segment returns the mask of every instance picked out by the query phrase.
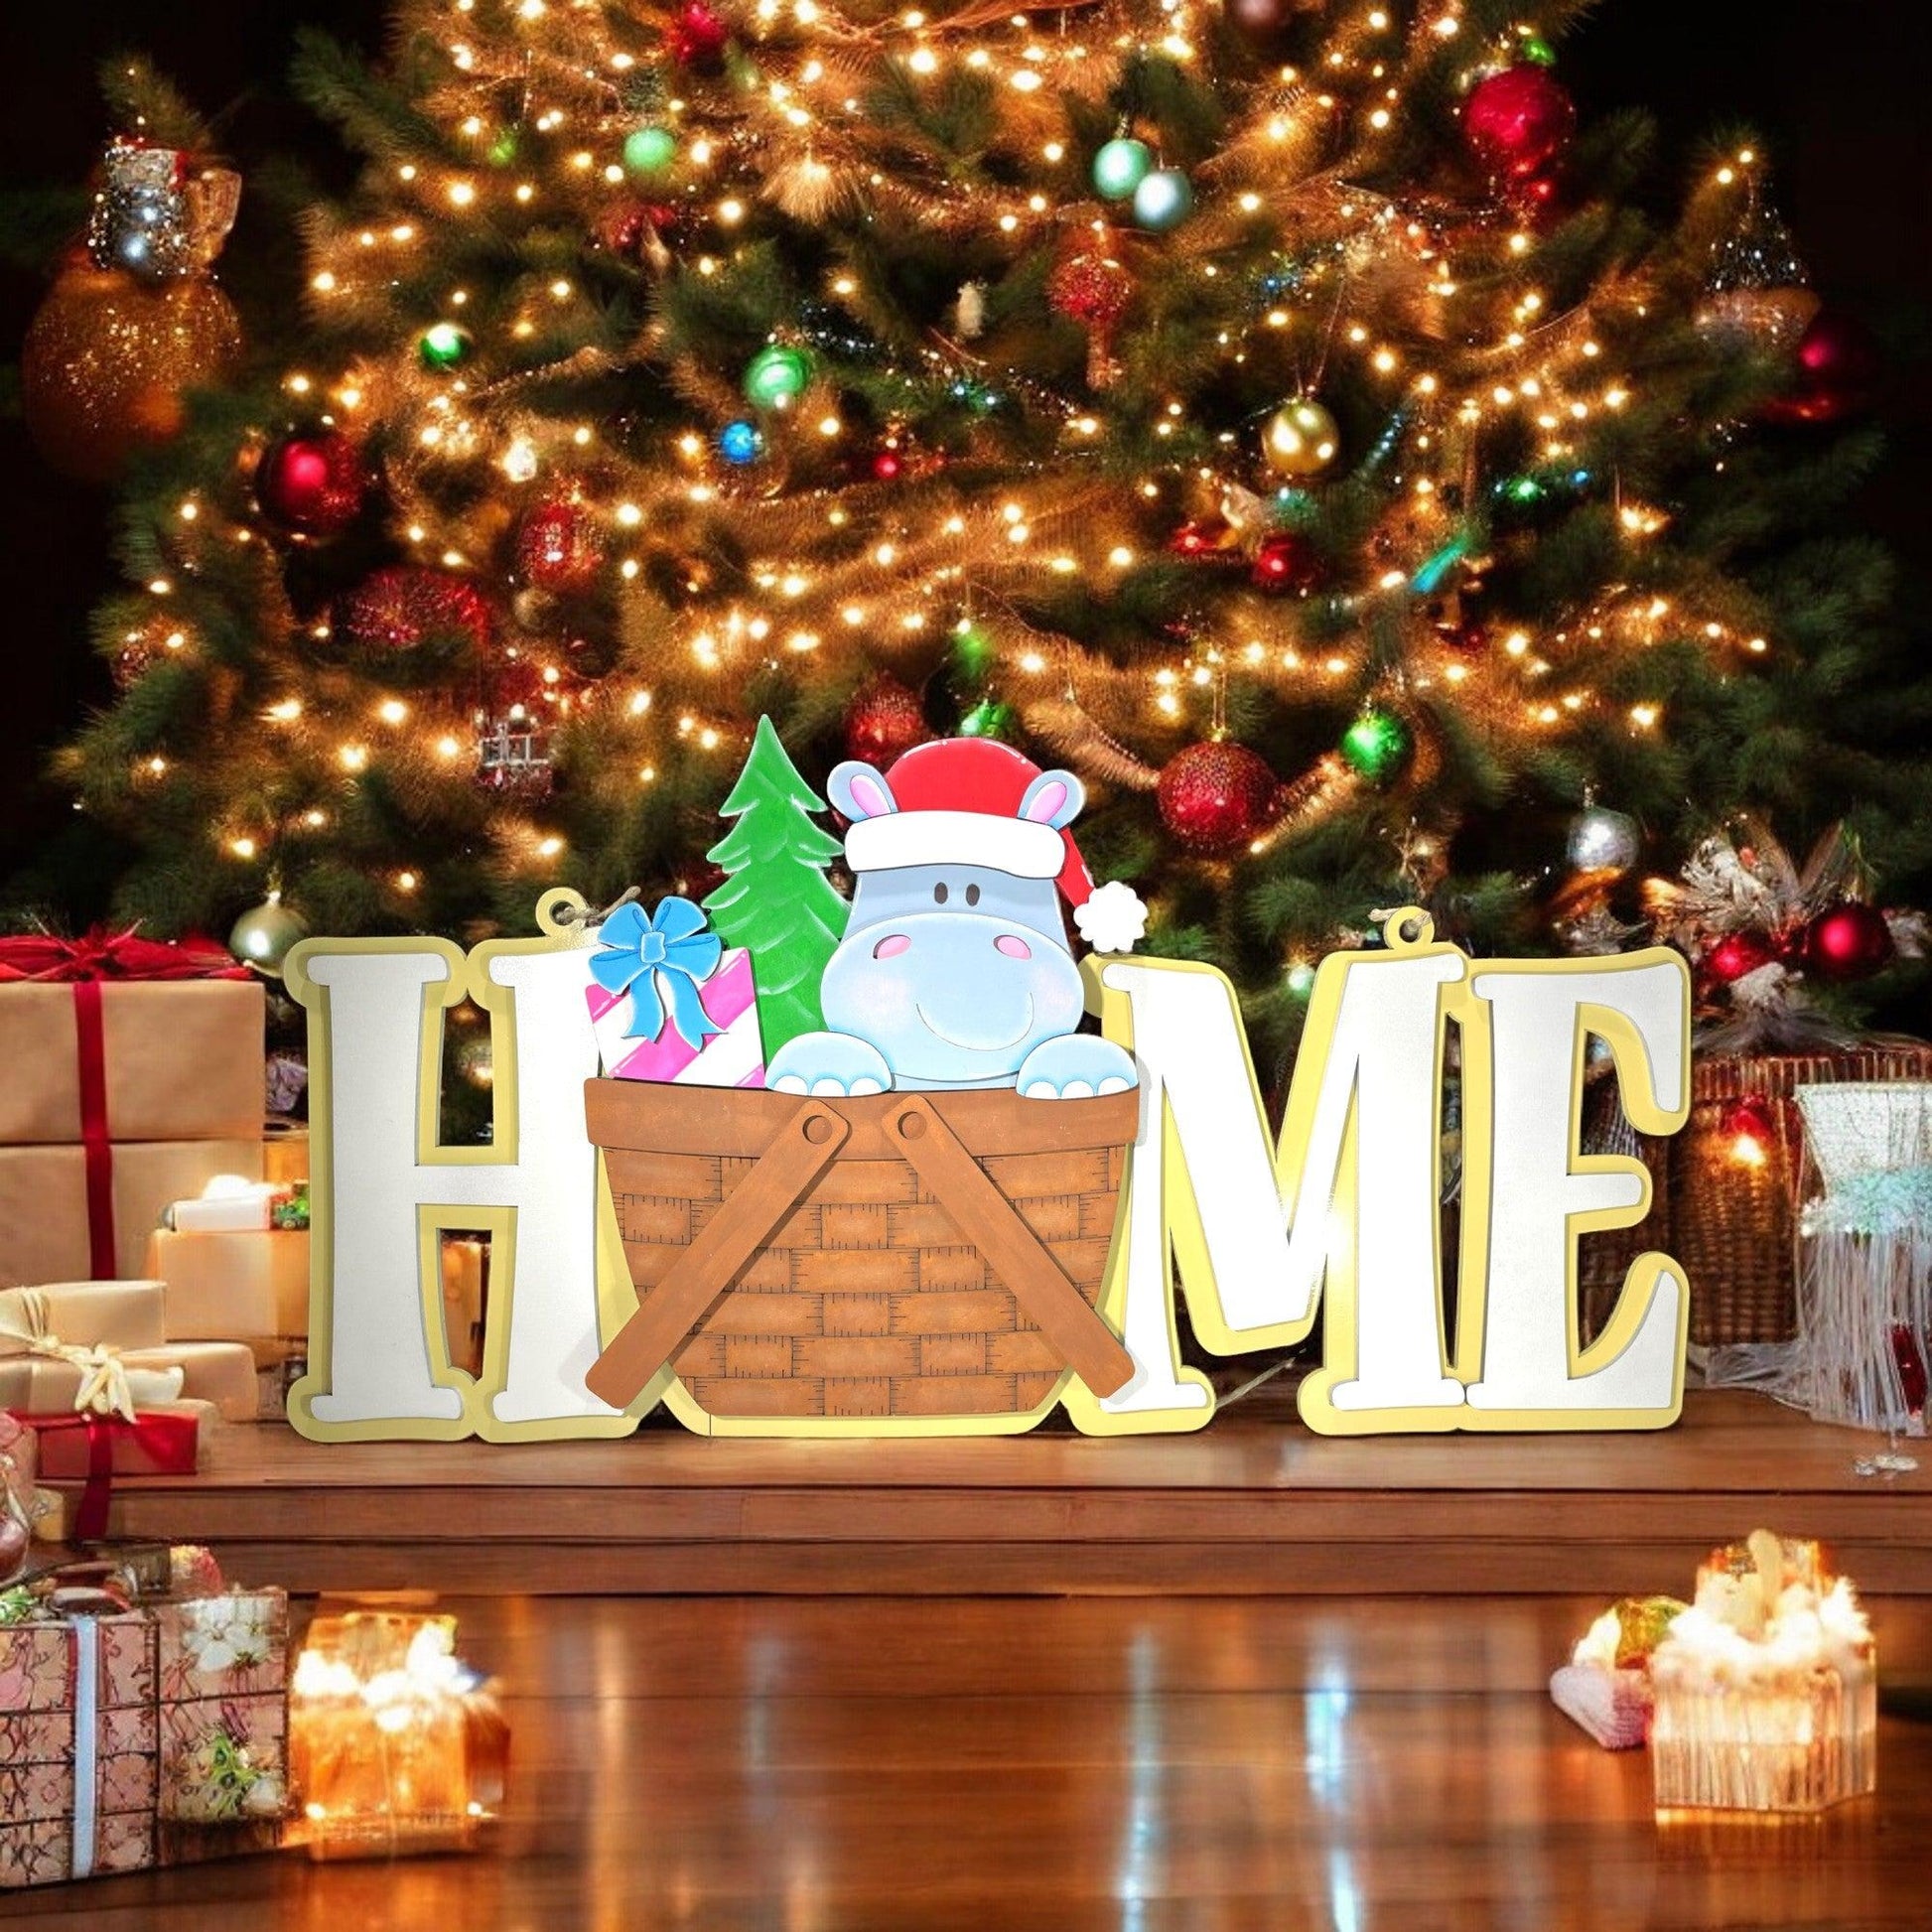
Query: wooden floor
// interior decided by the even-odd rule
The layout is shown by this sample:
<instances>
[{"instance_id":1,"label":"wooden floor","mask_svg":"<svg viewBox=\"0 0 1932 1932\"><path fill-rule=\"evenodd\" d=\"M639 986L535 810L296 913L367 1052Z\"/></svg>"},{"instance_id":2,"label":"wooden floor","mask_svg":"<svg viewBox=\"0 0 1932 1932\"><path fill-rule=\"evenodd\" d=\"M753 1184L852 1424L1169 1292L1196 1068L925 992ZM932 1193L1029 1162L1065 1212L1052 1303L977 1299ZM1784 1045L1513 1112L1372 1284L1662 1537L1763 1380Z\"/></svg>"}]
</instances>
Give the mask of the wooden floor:
<instances>
[{"instance_id":1,"label":"wooden floor","mask_svg":"<svg viewBox=\"0 0 1932 1932\"><path fill-rule=\"evenodd\" d=\"M1763 1524L1827 1540L1870 1590L1932 1596L1932 1446L1918 1473L1878 1483L1852 1474L1873 1438L1821 1427L1748 1393L1693 1394L1680 1427L1657 1434L1322 1440L1302 1429L1278 1384L1191 1437L1090 1441L1065 1432L955 1442L754 1442L693 1438L667 1422L620 1443L309 1445L279 1425L218 1431L201 1476L123 1482L116 1491L114 1533L213 1543L234 1575L304 1589L426 1587L474 1592L1240 1593L1340 1594L1651 1590L1659 1577L1688 1577L1705 1550Z\"/></svg>"},{"instance_id":2,"label":"wooden floor","mask_svg":"<svg viewBox=\"0 0 1932 1932\"><path fill-rule=\"evenodd\" d=\"M602 1599L517 1597L463 1605L466 1650L504 1677L516 1735L511 1817L489 1856L387 1865L313 1866L296 1855L11 1895L0 1913L77 1932L361 1932L384 1928L616 1932L661 1926L800 1932L1052 1932L1318 1928L1325 1932L1638 1932L1685 1928L1924 1928L1932 1919L1932 1603L1874 1604L1884 1683L1878 1796L1813 1823L1653 1822L1644 1753L1602 1754L1548 1706L1543 1680L1597 1605L1592 1599Z\"/></svg>"}]
</instances>

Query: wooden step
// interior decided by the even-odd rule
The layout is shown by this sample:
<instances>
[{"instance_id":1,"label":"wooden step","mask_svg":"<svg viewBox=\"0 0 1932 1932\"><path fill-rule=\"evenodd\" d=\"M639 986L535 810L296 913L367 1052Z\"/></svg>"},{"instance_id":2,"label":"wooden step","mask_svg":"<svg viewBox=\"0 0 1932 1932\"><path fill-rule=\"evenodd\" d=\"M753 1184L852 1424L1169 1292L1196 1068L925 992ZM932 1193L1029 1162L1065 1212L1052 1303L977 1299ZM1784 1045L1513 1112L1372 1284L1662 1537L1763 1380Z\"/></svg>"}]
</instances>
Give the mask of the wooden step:
<instances>
[{"instance_id":1,"label":"wooden step","mask_svg":"<svg viewBox=\"0 0 1932 1932\"><path fill-rule=\"evenodd\" d=\"M1640 1592L1690 1571L1709 1548L1762 1525L1826 1540L1865 1590L1932 1595L1932 1445L1919 1472L1875 1482L1852 1472L1875 1439L1818 1425L1749 1393L1692 1394L1680 1427L1658 1434L1317 1439L1300 1426L1282 1385L1274 1383L1194 1436L1092 1441L1060 1429L990 1441L758 1442L690 1437L664 1418L625 1442L311 1445L279 1425L217 1431L200 1475L122 1480L113 1497L113 1534L210 1543L233 1575L301 1589L389 1588L637 1594L708 1592L1404 1594Z\"/></svg>"}]
</instances>

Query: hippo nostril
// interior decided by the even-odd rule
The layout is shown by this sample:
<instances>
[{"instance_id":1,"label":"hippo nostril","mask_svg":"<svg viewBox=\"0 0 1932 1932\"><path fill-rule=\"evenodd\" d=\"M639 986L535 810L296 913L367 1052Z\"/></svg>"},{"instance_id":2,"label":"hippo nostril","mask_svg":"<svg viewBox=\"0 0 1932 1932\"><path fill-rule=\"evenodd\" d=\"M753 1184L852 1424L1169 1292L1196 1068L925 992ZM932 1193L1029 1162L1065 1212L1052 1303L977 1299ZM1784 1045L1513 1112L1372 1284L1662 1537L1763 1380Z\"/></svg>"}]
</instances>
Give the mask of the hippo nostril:
<instances>
[{"instance_id":1,"label":"hippo nostril","mask_svg":"<svg viewBox=\"0 0 1932 1932\"><path fill-rule=\"evenodd\" d=\"M911 943L910 937L902 934L892 934L880 940L873 950L873 958L878 959L891 958L907 950Z\"/></svg>"},{"instance_id":2,"label":"hippo nostril","mask_svg":"<svg viewBox=\"0 0 1932 1932\"><path fill-rule=\"evenodd\" d=\"M1009 957L1019 960L1027 960L1032 958L1032 950L1025 940L1013 934L1001 934L994 942L997 950Z\"/></svg>"}]
</instances>

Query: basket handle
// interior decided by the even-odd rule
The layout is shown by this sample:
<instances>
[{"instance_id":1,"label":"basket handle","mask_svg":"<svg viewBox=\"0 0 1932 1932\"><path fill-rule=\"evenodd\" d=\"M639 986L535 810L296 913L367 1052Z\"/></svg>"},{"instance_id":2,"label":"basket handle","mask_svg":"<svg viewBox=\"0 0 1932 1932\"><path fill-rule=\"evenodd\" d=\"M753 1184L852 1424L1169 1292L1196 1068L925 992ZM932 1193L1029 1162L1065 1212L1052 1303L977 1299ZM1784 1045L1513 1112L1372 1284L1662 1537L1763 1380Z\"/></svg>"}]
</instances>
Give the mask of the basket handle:
<instances>
[{"instance_id":1,"label":"basket handle","mask_svg":"<svg viewBox=\"0 0 1932 1932\"><path fill-rule=\"evenodd\" d=\"M615 1409L627 1408L671 1357L717 1298L732 1284L834 1160L851 1133L846 1119L820 1101L801 1105L747 1174L585 1374L586 1387Z\"/></svg>"},{"instance_id":2,"label":"basket handle","mask_svg":"<svg viewBox=\"0 0 1932 1932\"><path fill-rule=\"evenodd\" d=\"M1114 1395L1132 1379L1135 1367L1132 1356L926 1100L909 1095L887 1116L886 1133L948 1210L958 1227L979 1249L1008 1290L1094 1395Z\"/></svg>"}]
</instances>

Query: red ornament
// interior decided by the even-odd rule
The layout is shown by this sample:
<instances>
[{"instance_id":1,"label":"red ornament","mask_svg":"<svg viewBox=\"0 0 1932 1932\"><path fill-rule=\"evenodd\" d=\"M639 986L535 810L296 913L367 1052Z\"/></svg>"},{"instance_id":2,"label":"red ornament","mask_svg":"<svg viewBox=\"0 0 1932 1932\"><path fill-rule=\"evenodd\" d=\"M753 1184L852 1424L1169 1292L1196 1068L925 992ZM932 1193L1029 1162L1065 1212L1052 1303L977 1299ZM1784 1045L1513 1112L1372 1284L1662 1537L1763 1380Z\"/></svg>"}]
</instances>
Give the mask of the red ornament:
<instances>
[{"instance_id":1,"label":"red ornament","mask_svg":"<svg viewBox=\"0 0 1932 1932\"><path fill-rule=\"evenodd\" d=\"M1822 912L1810 922L1805 934L1805 961L1808 970L1829 983L1844 983L1863 979L1882 969L1894 957L1895 945L1885 918L1878 908L1856 901L1844 901Z\"/></svg>"},{"instance_id":2,"label":"red ornament","mask_svg":"<svg viewBox=\"0 0 1932 1932\"><path fill-rule=\"evenodd\" d=\"M1463 140L1473 156L1492 176L1517 182L1541 175L1566 147L1575 130L1577 116L1574 102L1565 88L1541 66L1527 65L1505 69L1486 77L1473 88L1464 103L1461 118Z\"/></svg>"},{"instance_id":3,"label":"red ornament","mask_svg":"<svg viewBox=\"0 0 1932 1932\"><path fill-rule=\"evenodd\" d=\"M1225 855L1253 841L1277 816L1283 786L1266 761L1247 747L1225 741L1194 744L1175 755L1161 771L1156 798L1164 825L1184 849L1205 856Z\"/></svg>"},{"instance_id":4,"label":"red ornament","mask_svg":"<svg viewBox=\"0 0 1932 1932\"><path fill-rule=\"evenodd\" d=\"M345 435L336 429L287 435L270 446L260 459L255 474L256 496L262 512L284 530L320 540L337 536L349 527L361 511L367 481L359 448Z\"/></svg>"},{"instance_id":5,"label":"red ornament","mask_svg":"<svg viewBox=\"0 0 1932 1932\"><path fill-rule=\"evenodd\" d=\"M1918 1337L1908 1323L1893 1323L1890 1330L1890 1343L1907 1412L1913 1418L1921 1417L1925 1407L1928 1393L1928 1377L1926 1361Z\"/></svg>"},{"instance_id":6,"label":"red ornament","mask_svg":"<svg viewBox=\"0 0 1932 1932\"><path fill-rule=\"evenodd\" d=\"M1771 1103L1763 1095L1749 1094L1729 1100L1721 1108L1719 1119L1720 1135L1733 1159L1750 1166L1762 1166L1778 1141L1778 1123Z\"/></svg>"},{"instance_id":7,"label":"red ornament","mask_svg":"<svg viewBox=\"0 0 1932 1932\"><path fill-rule=\"evenodd\" d=\"M1728 985L1773 962L1778 955L1770 939L1754 931L1741 930L1727 934L1716 942L1704 956L1701 964L1706 974L1720 984Z\"/></svg>"},{"instance_id":8,"label":"red ornament","mask_svg":"<svg viewBox=\"0 0 1932 1932\"><path fill-rule=\"evenodd\" d=\"M626 199L614 204L599 215L594 230L598 244L615 254L630 257L640 254L648 244L654 223L654 207L638 199Z\"/></svg>"},{"instance_id":9,"label":"red ornament","mask_svg":"<svg viewBox=\"0 0 1932 1932\"><path fill-rule=\"evenodd\" d=\"M534 587L557 594L584 592L595 583L605 557L603 534L594 516L581 502L559 497L534 505L523 517L516 536L516 566L519 576Z\"/></svg>"},{"instance_id":10,"label":"red ornament","mask_svg":"<svg viewBox=\"0 0 1932 1932\"><path fill-rule=\"evenodd\" d=\"M902 475L904 468L904 458L897 448L887 447L878 451L872 458L871 467L874 478L883 483L895 482Z\"/></svg>"},{"instance_id":11,"label":"red ornament","mask_svg":"<svg viewBox=\"0 0 1932 1932\"><path fill-rule=\"evenodd\" d=\"M1222 518L1211 517L1191 520L1181 525L1170 539L1170 548L1183 558L1202 560L1225 556L1235 543L1236 535L1231 526Z\"/></svg>"},{"instance_id":12,"label":"red ornament","mask_svg":"<svg viewBox=\"0 0 1932 1932\"><path fill-rule=\"evenodd\" d=\"M702 0L689 0L666 31L666 46L673 60L683 67L702 72L715 71L723 63L731 32L729 25Z\"/></svg>"},{"instance_id":13,"label":"red ornament","mask_svg":"<svg viewBox=\"0 0 1932 1932\"><path fill-rule=\"evenodd\" d=\"M915 693L891 674L879 672L866 679L855 693L845 713L844 730L847 757L876 764L887 763L933 738Z\"/></svg>"},{"instance_id":14,"label":"red ornament","mask_svg":"<svg viewBox=\"0 0 1932 1932\"><path fill-rule=\"evenodd\" d=\"M492 626L490 608L482 593L469 581L417 566L401 565L380 569L339 601L333 624L336 640L349 649L371 655L411 650L434 638L459 638L480 652L487 646Z\"/></svg>"},{"instance_id":15,"label":"red ornament","mask_svg":"<svg viewBox=\"0 0 1932 1932\"><path fill-rule=\"evenodd\" d=\"M1276 531L1262 540L1251 569L1251 581L1259 588L1274 595L1311 589L1318 577L1318 561L1311 546L1304 536L1290 531Z\"/></svg>"},{"instance_id":16,"label":"red ornament","mask_svg":"<svg viewBox=\"0 0 1932 1932\"><path fill-rule=\"evenodd\" d=\"M1047 297L1055 312L1085 327L1089 335L1087 376L1090 388L1108 388L1121 372L1112 350L1113 337L1135 291L1131 274L1120 261L1102 251L1086 250L1063 258L1047 280Z\"/></svg>"},{"instance_id":17,"label":"red ornament","mask_svg":"<svg viewBox=\"0 0 1932 1932\"><path fill-rule=\"evenodd\" d=\"M1767 404L1764 414L1780 422L1829 423L1867 406L1880 371L1878 348L1868 330L1856 317L1832 308L1822 308L1807 327L1795 350L1795 379L1791 391Z\"/></svg>"}]
</instances>

